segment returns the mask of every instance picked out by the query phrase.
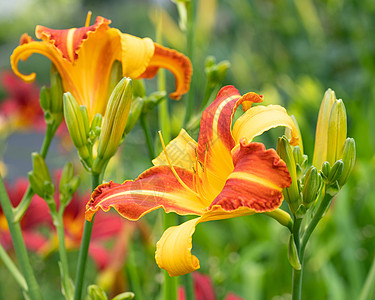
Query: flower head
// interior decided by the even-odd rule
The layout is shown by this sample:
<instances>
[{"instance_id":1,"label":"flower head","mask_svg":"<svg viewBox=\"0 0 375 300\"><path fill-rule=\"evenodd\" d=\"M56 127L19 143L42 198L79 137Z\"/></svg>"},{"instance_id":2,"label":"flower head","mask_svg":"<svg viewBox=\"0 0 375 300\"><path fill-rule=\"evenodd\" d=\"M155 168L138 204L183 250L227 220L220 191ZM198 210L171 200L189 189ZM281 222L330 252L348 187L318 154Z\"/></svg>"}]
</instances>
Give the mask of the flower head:
<instances>
[{"instance_id":1,"label":"flower head","mask_svg":"<svg viewBox=\"0 0 375 300\"><path fill-rule=\"evenodd\" d=\"M176 79L176 91L171 94L171 98L177 99L188 91L192 72L191 63L184 55L174 50L166 48L155 43L149 38L142 39L131 35L122 33L117 29L108 27L111 21L102 17L98 16L94 24L90 26L60 30L54 30L40 25L36 27L35 36L43 41L35 41L25 33L21 38L20 45L14 51L11 57L11 65L14 73L28 83L35 79L35 73L25 75L20 73L17 67L19 60L26 60L32 53L39 53L49 58L59 72L63 82L64 91L72 93L80 105L86 105L91 121L96 113L104 114L107 101L111 92L109 88L111 71L114 62L120 61L122 66L122 76L133 78L149 78L155 75L159 67L168 69L173 73Z\"/></svg>"},{"instance_id":2,"label":"flower head","mask_svg":"<svg viewBox=\"0 0 375 300\"><path fill-rule=\"evenodd\" d=\"M175 138L153 162L155 166L145 171L134 181L125 181L122 185L111 182L101 185L95 190L90 201L86 207L86 219L90 220L95 212L100 209L107 211L113 206L123 217L132 220L137 220L144 215L158 208L162 208L167 212L175 212L181 215L195 215L200 216L178 226L167 229L157 245L156 260L159 266L167 270L171 276L182 275L193 271L199 268L199 260L191 254L192 238L196 225L202 222L224 219L264 212L273 211L281 205L283 199L282 190L290 185L291 179L286 165L273 149L266 150L263 144L251 142L254 137L273 127L285 126L291 129L292 135L291 143L298 144L298 133L293 121L282 107L276 105L251 107L252 103L261 102L263 98L252 92L243 96L232 86L223 87L214 102L204 111L202 115L198 144L184 130ZM233 115L240 103L246 111L235 123L231 131Z\"/></svg>"}]
</instances>

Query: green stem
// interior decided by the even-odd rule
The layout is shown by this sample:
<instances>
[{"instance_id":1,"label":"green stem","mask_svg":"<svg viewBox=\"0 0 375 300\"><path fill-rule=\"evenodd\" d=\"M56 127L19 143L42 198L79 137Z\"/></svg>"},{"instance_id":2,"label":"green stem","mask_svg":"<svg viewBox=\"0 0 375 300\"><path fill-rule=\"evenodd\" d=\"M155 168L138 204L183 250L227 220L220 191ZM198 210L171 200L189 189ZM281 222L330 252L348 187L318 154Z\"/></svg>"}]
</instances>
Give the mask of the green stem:
<instances>
[{"instance_id":1,"label":"green stem","mask_svg":"<svg viewBox=\"0 0 375 300\"><path fill-rule=\"evenodd\" d=\"M375 255L369 272L364 285L360 296L360 300L367 300L374 299L375 293Z\"/></svg>"},{"instance_id":2,"label":"green stem","mask_svg":"<svg viewBox=\"0 0 375 300\"><path fill-rule=\"evenodd\" d=\"M142 113L139 120L140 120L140 124L144 132L146 140L150 160L153 160L155 157L154 152L154 148L152 139L148 125L146 119L146 115L143 113Z\"/></svg>"},{"instance_id":3,"label":"green stem","mask_svg":"<svg viewBox=\"0 0 375 300\"><path fill-rule=\"evenodd\" d=\"M41 293L29 260L27 250L23 238L21 228L19 223L14 223L14 215L12 206L4 185L2 177L0 175L0 203L2 207L5 216L7 220L13 243L18 260L21 267L22 272L26 281L28 289L28 294L31 300L35 300L42 299Z\"/></svg>"},{"instance_id":4,"label":"green stem","mask_svg":"<svg viewBox=\"0 0 375 300\"><path fill-rule=\"evenodd\" d=\"M170 277L167 271L164 270L164 300L177 300L177 278L175 277ZM171 226L175 226L176 224L176 215L173 213L167 213L169 214L164 214L164 230L165 230Z\"/></svg>"},{"instance_id":5,"label":"green stem","mask_svg":"<svg viewBox=\"0 0 375 300\"><path fill-rule=\"evenodd\" d=\"M59 212L54 211L53 215L54 225L55 225L58 237L59 245L60 267L61 276L62 284L63 291L66 299L73 299L73 287L71 279L69 273L68 261L66 252L65 241L65 236L63 218L63 214L64 210L60 210Z\"/></svg>"},{"instance_id":6,"label":"green stem","mask_svg":"<svg viewBox=\"0 0 375 300\"><path fill-rule=\"evenodd\" d=\"M303 257L306 245L312 233L323 216L325 212L333 197L333 196L330 195L326 193L318 209L307 228L303 235L300 251L301 258L302 257Z\"/></svg>"},{"instance_id":7,"label":"green stem","mask_svg":"<svg viewBox=\"0 0 375 300\"><path fill-rule=\"evenodd\" d=\"M191 273L181 276L183 281L183 284L185 288L185 292L186 300L195 300L194 287L194 283L193 281L192 274Z\"/></svg>"},{"instance_id":8,"label":"green stem","mask_svg":"<svg viewBox=\"0 0 375 300\"><path fill-rule=\"evenodd\" d=\"M191 0L191 1L187 3L187 51L187 55L190 59L194 68L194 57L195 35L195 0ZM192 77L191 85L190 89L186 98L187 104L186 102L186 107L185 124L187 124L191 118L195 104L194 90L195 84L195 76Z\"/></svg>"},{"instance_id":9,"label":"green stem","mask_svg":"<svg viewBox=\"0 0 375 300\"><path fill-rule=\"evenodd\" d=\"M30 185L29 185L22 199L19 204L14 210L14 222L17 223L21 220L28 208L31 202L32 198L35 193L32 190ZM53 138L58 128L58 125L51 124L47 124L46 133L44 137L43 143L39 153L45 160L47 154Z\"/></svg>"},{"instance_id":10,"label":"green stem","mask_svg":"<svg viewBox=\"0 0 375 300\"><path fill-rule=\"evenodd\" d=\"M75 283L75 287L74 300L80 300L82 296L83 282L85 273L89 247L94 220L94 216L91 222L86 220L85 223L84 228L79 255L77 269ZM92 174L92 191L99 185L99 180L100 174Z\"/></svg>"},{"instance_id":11,"label":"green stem","mask_svg":"<svg viewBox=\"0 0 375 300\"><path fill-rule=\"evenodd\" d=\"M303 253L301 257L300 248L301 247L300 240L300 228L302 223L302 219L300 218L295 218L294 221L293 231L292 231L294 242L296 246L298 257L301 264L301 269L297 270L293 268L292 275L292 300L299 300L301 299L302 285L303 263Z\"/></svg>"},{"instance_id":12,"label":"green stem","mask_svg":"<svg viewBox=\"0 0 375 300\"><path fill-rule=\"evenodd\" d=\"M11 259L8 255L4 248L3 248L1 244L0 245L0 258L3 262L5 266L6 266L8 270L12 275L20 287L27 293L28 289L25 279Z\"/></svg>"},{"instance_id":13,"label":"green stem","mask_svg":"<svg viewBox=\"0 0 375 300\"><path fill-rule=\"evenodd\" d=\"M292 289L292 300L299 300L301 299L302 285L303 264L301 264L301 270L297 270L293 268L292 274L293 278Z\"/></svg>"}]
</instances>

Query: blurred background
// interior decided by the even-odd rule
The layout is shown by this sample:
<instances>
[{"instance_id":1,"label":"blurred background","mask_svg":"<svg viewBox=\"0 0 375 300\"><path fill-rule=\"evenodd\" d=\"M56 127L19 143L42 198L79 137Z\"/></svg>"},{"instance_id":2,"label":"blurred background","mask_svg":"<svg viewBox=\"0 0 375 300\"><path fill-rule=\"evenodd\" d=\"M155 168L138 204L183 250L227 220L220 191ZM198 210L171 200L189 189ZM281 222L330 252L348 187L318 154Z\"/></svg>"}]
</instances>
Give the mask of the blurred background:
<instances>
[{"instance_id":1,"label":"blurred background","mask_svg":"<svg viewBox=\"0 0 375 300\"><path fill-rule=\"evenodd\" d=\"M321 100L326 89L330 88L345 102L348 118L348 135L356 140L357 158L355 168L349 181L335 199L332 207L314 233L307 248L303 289L304 299L357 299L375 255L375 158L374 154L375 146L375 0L285 0L196 0L196 17L194 46L192 50L187 49L186 35L178 24L179 16L175 3L168 0L147 1L143 0L116 1L38 0L0 0L0 70L1 74L0 99L3 103L14 97L4 76L10 69L9 57L18 44L20 37L25 31L34 38L35 26L40 24L55 29L61 29L84 26L87 10L93 11L92 24L98 14L113 21L111 26L136 36L156 39L156 30L161 19L162 44L186 54L192 54L193 68L193 110L198 116L200 104L204 96L206 80L205 63L207 56L214 56L217 62L227 60L231 65L222 85L232 84L242 93L253 91L264 95L265 104L282 104L298 121L302 133L305 153L312 159L316 122ZM202 273L210 276L218 299L222 299L229 291L247 299L290 299L291 281L291 269L287 257L288 231L273 220L261 215L201 224L194 236L193 252L200 258ZM133 233L130 255L122 270L123 280L122 287L129 290L140 288L139 299L153 299L160 290L161 274L153 260L154 242L159 239L162 229L158 222L161 212L153 212L142 221L144 228ZM11 183L31 169L30 152L39 149L43 136L35 127L35 122L30 119L30 123L9 132L1 132L0 158L2 171ZM135 177L150 165L143 133L138 123L122 145L119 158L122 168L109 167L106 177L118 182ZM52 296L59 288L56 255L40 256L35 254L33 258L37 271L46 282L42 287ZM26 63L21 62L19 68L24 73L37 72L35 89L49 82L50 61L39 55L32 55ZM52 168L59 168L69 159L77 159L75 151L70 151L69 141L61 139L55 142L47 161ZM179 102L168 101L171 113L172 135L176 135L181 128L187 97ZM14 299L20 296L15 284L0 262L0 298L5 298L4 287L14 286ZM264 136L262 141L269 147L276 147L277 138L282 132L276 130ZM155 139L158 126L156 114L150 114L150 122ZM92 281L101 276L93 262L89 275ZM148 93L156 89L155 80L146 83ZM174 90L172 76L168 75L168 90ZM138 274L138 283L132 282L132 271ZM73 260L77 258L74 248L70 254ZM193 136L197 133L193 126L190 132Z\"/></svg>"}]
</instances>

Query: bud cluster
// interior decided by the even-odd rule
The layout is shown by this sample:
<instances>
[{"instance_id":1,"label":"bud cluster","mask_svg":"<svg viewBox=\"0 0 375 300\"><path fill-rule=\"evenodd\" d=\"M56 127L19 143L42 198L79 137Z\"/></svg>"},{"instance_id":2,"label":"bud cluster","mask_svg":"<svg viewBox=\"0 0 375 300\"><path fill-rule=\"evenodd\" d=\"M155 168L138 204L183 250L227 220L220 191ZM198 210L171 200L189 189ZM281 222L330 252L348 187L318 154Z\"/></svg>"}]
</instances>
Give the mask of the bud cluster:
<instances>
[{"instance_id":1,"label":"bud cluster","mask_svg":"<svg viewBox=\"0 0 375 300\"><path fill-rule=\"evenodd\" d=\"M53 65L52 64L51 73L51 83L50 88L43 86L40 92L40 103L42 110L43 108L44 116L45 120L48 125L53 125L56 129L61 123L63 119L63 89L61 77Z\"/></svg>"},{"instance_id":2,"label":"bud cluster","mask_svg":"<svg viewBox=\"0 0 375 300\"><path fill-rule=\"evenodd\" d=\"M83 164L89 171L97 174L101 173L111 157L116 153L118 147L122 141L126 126L131 105L132 91L131 80L128 78L123 78L115 87L108 101L106 111L104 118L99 113L95 115L90 123L89 115L85 106L79 106L74 97L69 93L64 93L64 114L67 126L72 140L77 150ZM95 158L93 154L93 149L97 142L97 154Z\"/></svg>"},{"instance_id":3,"label":"bud cluster","mask_svg":"<svg viewBox=\"0 0 375 300\"><path fill-rule=\"evenodd\" d=\"M299 146L292 147L289 142L286 136L279 138L277 146L277 154L284 160L287 165L292 181L291 185L283 191L284 197L289 206L290 210L296 218L303 218L307 210L317 202L322 191L323 184L325 187L324 192L334 196L346 182L354 166L355 160L355 144L354 139L346 137L347 133L347 124L345 107L342 100L335 100L335 94L332 90L328 90L323 99L318 118L313 165L308 168L308 159Z\"/></svg>"}]
</instances>

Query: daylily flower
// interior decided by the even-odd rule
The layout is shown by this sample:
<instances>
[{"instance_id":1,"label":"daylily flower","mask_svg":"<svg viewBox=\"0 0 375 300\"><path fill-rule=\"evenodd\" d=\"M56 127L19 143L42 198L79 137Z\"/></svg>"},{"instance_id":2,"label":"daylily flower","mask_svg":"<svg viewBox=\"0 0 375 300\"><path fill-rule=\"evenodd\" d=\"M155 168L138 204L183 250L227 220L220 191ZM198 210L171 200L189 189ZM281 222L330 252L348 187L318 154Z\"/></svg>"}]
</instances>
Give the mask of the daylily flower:
<instances>
[{"instance_id":1,"label":"daylily flower","mask_svg":"<svg viewBox=\"0 0 375 300\"><path fill-rule=\"evenodd\" d=\"M17 66L20 59L25 61L32 53L38 53L48 57L58 70L63 82L64 91L69 92L73 95L80 105L86 105L91 120L96 113L104 114L108 98L112 91L109 90L112 65L116 61L122 62L122 77L139 78L151 78L155 75L159 67L168 69L173 73L176 79L176 90L169 96L175 100L188 91L192 72L191 64L188 58L176 51L157 44L147 37L143 39L127 34L122 33L117 29L108 27L111 21L102 17L98 16L95 23L89 27L90 13L86 21L86 26L81 28L73 28L65 30L55 30L40 26L36 26L35 36L43 41L35 41L25 33L21 38L20 45L14 51L11 57L11 65L14 73L26 82L32 82L36 77L35 73L25 75L20 73Z\"/></svg>"},{"instance_id":2,"label":"daylily flower","mask_svg":"<svg viewBox=\"0 0 375 300\"><path fill-rule=\"evenodd\" d=\"M208 221L224 219L272 211L280 206L283 200L282 189L291 185L291 179L286 165L278 156L274 149L266 150L263 144L250 141L272 127L285 126L291 129L292 135L291 143L295 145L298 141L298 131L285 109L277 105L251 107L252 103L262 102L262 97L253 92L242 96L232 85L221 89L215 100L203 113L201 121L198 144L184 130L175 138L153 162L155 166L145 171L134 181L125 181L122 185L110 182L97 187L86 207L86 219L90 220L96 211L100 209L108 212L112 206L122 216L131 220L137 220L144 215L158 208L162 208L167 212L173 212L183 215L195 215L200 216L184 223L166 230L157 245L156 260L159 267L166 269L171 276L183 275L199 268L199 260L191 254L193 233L197 224ZM246 112L236 120L231 131L233 115L240 103Z\"/></svg>"}]
</instances>

